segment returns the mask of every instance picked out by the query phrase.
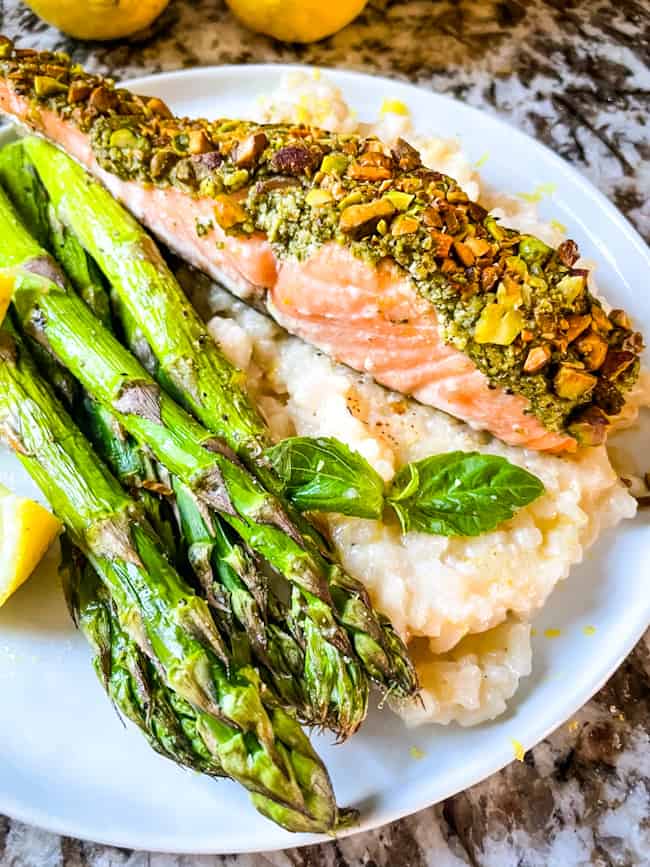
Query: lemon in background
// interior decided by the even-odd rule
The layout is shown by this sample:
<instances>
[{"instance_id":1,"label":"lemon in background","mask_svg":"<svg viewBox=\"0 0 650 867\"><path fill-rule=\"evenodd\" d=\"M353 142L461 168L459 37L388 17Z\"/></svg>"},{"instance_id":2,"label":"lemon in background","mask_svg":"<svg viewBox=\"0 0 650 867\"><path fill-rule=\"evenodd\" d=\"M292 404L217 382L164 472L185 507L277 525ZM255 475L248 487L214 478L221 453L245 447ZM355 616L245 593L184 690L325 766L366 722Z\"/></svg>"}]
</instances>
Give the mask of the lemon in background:
<instances>
[{"instance_id":1,"label":"lemon in background","mask_svg":"<svg viewBox=\"0 0 650 867\"><path fill-rule=\"evenodd\" d=\"M241 22L252 30L271 36L281 41L306 43L316 41L333 34L351 22L362 10L368 0L307 0L226 0L228 5Z\"/></svg>"},{"instance_id":2,"label":"lemon in background","mask_svg":"<svg viewBox=\"0 0 650 867\"><path fill-rule=\"evenodd\" d=\"M149 26L168 5L169 0L26 0L27 4L42 18L65 33L78 39L93 40L109 40L133 35Z\"/></svg>"},{"instance_id":3,"label":"lemon in background","mask_svg":"<svg viewBox=\"0 0 650 867\"><path fill-rule=\"evenodd\" d=\"M27 580L41 560L58 534L61 525L57 519L43 507L34 501L18 496L0 484L0 606Z\"/></svg>"}]
</instances>

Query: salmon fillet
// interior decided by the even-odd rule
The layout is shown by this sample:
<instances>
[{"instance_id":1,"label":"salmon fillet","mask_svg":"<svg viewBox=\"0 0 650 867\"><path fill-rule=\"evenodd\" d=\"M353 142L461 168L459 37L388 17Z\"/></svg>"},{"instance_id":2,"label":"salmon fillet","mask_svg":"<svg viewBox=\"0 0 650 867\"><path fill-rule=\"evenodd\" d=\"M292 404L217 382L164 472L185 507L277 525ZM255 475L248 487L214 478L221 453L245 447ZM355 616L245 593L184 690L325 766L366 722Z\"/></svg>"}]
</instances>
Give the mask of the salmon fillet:
<instances>
[{"instance_id":1,"label":"salmon fillet","mask_svg":"<svg viewBox=\"0 0 650 867\"><path fill-rule=\"evenodd\" d=\"M636 378L642 342L621 310L607 316L588 290L588 274L572 268L579 254L573 241L554 251L532 237L499 226L449 178L422 166L417 152L403 141L391 149L372 139L338 136L307 127L263 126L240 121L176 119L159 99L136 96L72 65L65 55L16 51L7 41L0 43L0 111L63 148L98 178L142 223L179 256L217 280L242 299L264 309L285 329L381 384L448 413L511 444L555 453L603 441L610 417L621 410L625 392Z\"/></svg>"}]
</instances>

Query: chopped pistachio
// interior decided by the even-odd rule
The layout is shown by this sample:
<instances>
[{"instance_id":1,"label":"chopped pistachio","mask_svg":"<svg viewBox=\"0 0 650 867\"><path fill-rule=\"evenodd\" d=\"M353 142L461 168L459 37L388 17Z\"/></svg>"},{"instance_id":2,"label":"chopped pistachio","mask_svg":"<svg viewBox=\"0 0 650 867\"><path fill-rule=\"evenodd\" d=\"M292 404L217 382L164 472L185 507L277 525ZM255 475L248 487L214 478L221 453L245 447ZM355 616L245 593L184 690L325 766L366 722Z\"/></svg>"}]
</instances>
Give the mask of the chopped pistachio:
<instances>
[{"instance_id":1,"label":"chopped pistachio","mask_svg":"<svg viewBox=\"0 0 650 867\"><path fill-rule=\"evenodd\" d=\"M615 380L631 366L636 361L636 355L630 351L609 349L608 353L602 368L602 376L609 380Z\"/></svg>"},{"instance_id":2,"label":"chopped pistachio","mask_svg":"<svg viewBox=\"0 0 650 867\"><path fill-rule=\"evenodd\" d=\"M537 373L543 369L549 361L551 357L551 351L549 346L544 344L533 348L529 352L523 367L524 372L530 374Z\"/></svg>"},{"instance_id":3,"label":"chopped pistachio","mask_svg":"<svg viewBox=\"0 0 650 867\"><path fill-rule=\"evenodd\" d=\"M187 149L190 154L203 154L212 151L214 147L210 140L203 130L195 129L197 130L191 130L188 135L188 144Z\"/></svg>"},{"instance_id":4,"label":"chopped pistachio","mask_svg":"<svg viewBox=\"0 0 650 867\"><path fill-rule=\"evenodd\" d=\"M589 370L597 370L601 368L604 362L608 352L608 343L599 334L592 330L590 330L576 341L576 346L581 355L584 357L585 363Z\"/></svg>"},{"instance_id":5,"label":"chopped pistachio","mask_svg":"<svg viewBox=\"0 0 650 867\"><path fill-rule=\"evenodd\" d=\"M610 312L609 317L610 322L612 323L617 327L627 330L632 330L632 323L626 312L620 309L615 309Z\"/></svg>"},{"instance_id":6,"label":"chopped pistachio","mask_svg":"<svg viewBox=\"0 0 650 867\"><path fill-rule=\"evenodd\" d=\"M148 100L147 104L147 108L151 114L153 114L159 117L168 118L172 118L173 114L166 104L160 99L155 97Z\"/></svg>"},{"instance_id":7,"label":"chopped pistachio","mask_svg":"<svg viewBox=\"0 0 650 867\"><path fill-rule=\"evenodd\" d=\"M591 309L591 313L595 327L602 333L609 333L613 328L612 323L603 310L598 304L594 304Z\"/></svg>"},{"instance_id":8,"label":"chopped pistachio","mask_svg":"<svg viewBox=\"0 0 650 867\"><path fill-rule=\"evenodd\" d=\"M595 406L591 406L585 410L569 425L568 430L571 435L577 440L580 445L587 446L596 446L601 444L605 441L607 432L609 425L609 420L606 414L602 410Z\"/></svg>"},{"instance_id":9,"label":"chopped pistachio","mask_svg":"<svg viewBox=\"0 0 650 867\"><path fill-rule=\"evenodd\" d=\"M246 222L248 216L245 210L231 197L225 194L220 194L214 198L214 213L217 223L224 229L229 229L238 224Z\"/></svg>"},{"instance_id":10,"label":"chopped pistachio","mask_svg":"<svg viewBox=\"0 0 650 867\"><path fill-rule=\"evenodd\" d=\"M339 153L330 153L324 157L320 167L323 172L341 175L345 173L349 164L349 159L345 154Z\"/></svg>"},{"instance_id":11,"label":"chopped pistachio","mask_svg":"<svg viewBox=\"0 0 650 867\"><path fill-rule=\"evenodd\" d=\"M360 191L354 190L344 197L339 203L339 208L344 209L351 205L356 204L362 202L363 197Z\"/></svg>"},{"instance_id":12,"label":"chopped pistachio","mask_svg":"<svg viewBox=\"0 0 650 867\"><path fill-rule=\"evenodd\" d=\"M568 363L563 363L559 367L554 379L554 387L557 394L564 399L573 400L584 398L593 390L597 382L597 377Z\"/></svg>"},{"instance_id":13,"label":"chopped pistachio","mask_svg":"<svg viewBox=\"0 0 650 867\"><path fill-rule=\"evenodd\" d=\"M579 276L565 275L557 284L557 289L563 293L567 304L571 304L584 290L586 282L584 276Z\"/></svg>"},{"instance_id":14,"label":"chopped pistachio","mask_svg":"<svg viewBox=\"0 0 650 867\"><path fill-rule=\"evenodd\" d=\"M491 244L486 239L471 237L467 237L464 242L478 259L490 252L492 248Z\"/></svg>"},{"instance_id":15,"label":"chopped pistachio","mask_svg":"<svg viewBox=\"0 0 650 867\"><path fill-rule=\"evenodd\" d=\"M504 306L515 308L519 307L523 303L522 285L513 280L506 275L504 277L497 287L497 301Z\"/></svg>"},{"instance_id":16,"label":"chopped pistachio","mask_svg":"<svg viewBox=\"0 0 650 867\"><path fill-rule=\"evenodd\" d=\"M411 216L404 214L399 214L392 223L391 232L394 237L399 237L403 235L415 233L418 230L419 224L418 220Z\"/></svg>"},{"instance_id":17,"label":"chopped pistachio","mask_svg":"<svg viewBox=\"0 0 650 867\"><path fill-rule=\"evenodd\" d=\"M543 265L549 258L553 252L552 248L536 237L529 235L523 235L519 243L519 256L529 265Z\"/></svg>"},{"instance_id":18,"label":"chopped pistachio","mask_svg":"<svg viewBox=\"0 0 650 867\"><path fill-rule=\"evenodd\" d=\"M567 317L568 327L565 334L568 345L575 340L589 328L593 318L588 314L583 315L573 314Z\"/></svg>"},{"instance_id":19,"label":"chopped pistachio","mask_svg":"<svg viewBox=\"0 0 650 867\"><path fill-rule=\"evenodd\" d=\"M123 128L114 131L110 137L110 147L131 148L137 147L137 138L133 131L127 128Z\"/></svg>"},{"instance_id":20,"label":"chopped pistachio","mask_svg":"<svg viewBox=\"0 0 650 867\"><path fill-rule=\"evenodd\" d=\"M364 165L358 162L352 162L348 168L347 176L355 180L358 180L371 182L389 179L393 176L390 169L384 166L378 165Z\"/></svg>"},{"instance_id":21,"label":"chopped pistachio","mask_svg":"<svg viewBox=\"0 0 650 867\"><path fill-rule=\"evenodd\" d=\"M453 244L454 250L460 261L465 267L469 267L473 265L475 261L475 256L470 247L466 244L457 240Z\"/></svg>"},{"instance_id":22,"label":"chopped pistachio","mask_svg":"<svg viewBox=\"0 0 650 867\"><path fill-rule=\"evenodd\" d=\"M499 226L495 218L489 217L485 219L485 226L490 234L496 241L502 241L505 237L505 233L503 229Z\"/></svg>"},{"instance_id":23,"label":"chopped pistachio","mask_svg":"<svg viewBox=\"0 0 650 867\"><path fill-rule=\"evenodd\" d=\"M474 340L480 344L491 343L504 346L510 345L516 338L523 328L524 320L520 312L497 302L493 302L484 307L474 330Z\"/></svg>"},{"instance_id":24,"label":"chopped pistachio","mask_svg":"<svg viewBox=\"0 0 650 867\"><path fill-rule=\"evenodd\" d=\"M264 132L259 131L249 135L242 141L238 143L232 155L233 161L236 166L248 168L255 164L258 158L268 146L268 138Z\"/></svg>"},{"instance_id":25,"label":"chopped pistachio","mask_svg":"<svg viewBox=\"0 0 650 867\"><path fill-rule=\"evenodd\" d=\"M409 207L414 199L414 195L398 191L399 190L391 190L383 196L390 201L398 211L406 211Z\"/></svg>"},{"instance_id":26,"label":"chopped pistachio","mask_svg":"<svg viewBox=\"0 0 650 867\"><path fill-rule=\"evenodd\" d=\"M380 220L389 218L395 213L395 209L391 202L384 199L378 199L371 202L350 206L344 209L340 217L339 226L343 233L359 237L369 234L375 229Z\"/></svg>"},{"instance_id":27,"label":"chopped pistachio","mask_svg":"<svg viewBox=\"0 0 650 867\"><path fill-rule=\"evenodd\" d=\"M43 75L44 76L36 76L34 80L34 89L37 96L43 98L67 92L68 86L62 82L52 77Z\"/></svg>"}]
</instances>

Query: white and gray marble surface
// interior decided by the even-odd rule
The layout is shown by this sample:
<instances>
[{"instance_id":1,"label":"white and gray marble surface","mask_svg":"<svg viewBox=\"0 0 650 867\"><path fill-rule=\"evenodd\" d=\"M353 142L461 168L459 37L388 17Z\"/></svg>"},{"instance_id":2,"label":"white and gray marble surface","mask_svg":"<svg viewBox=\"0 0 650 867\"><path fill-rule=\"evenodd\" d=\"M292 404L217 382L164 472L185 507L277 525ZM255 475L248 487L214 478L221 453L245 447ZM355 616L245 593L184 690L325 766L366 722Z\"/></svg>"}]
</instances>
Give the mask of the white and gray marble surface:
<instances>
[{"instance_id":1,"label":"white and gray marble surface","mask_svg":"<svg viewBox=\"0 0 650 867\"><path fill-rule=\"evenodd\" d=\"M144 41L102 45L73 42L38 20L17 0L0 0L0 30L25 47L64 49L92 69L121 77L196 65L274 61L302 62L362 70L410 80L496 113L540 139L583 171L631 220L650 242L650 2L643 0L372 0L360 19L337 35L314 46L287 46L246 32L236 23L221 0L175 0ZM178 856L121 850L53 835L0 816L0 867L351 867L583 867L633 867L650 864L650 632L604 688L569 724L503 771L440 805L377 831L307 849L243 856Z\"/></svg>"}]
</instances>

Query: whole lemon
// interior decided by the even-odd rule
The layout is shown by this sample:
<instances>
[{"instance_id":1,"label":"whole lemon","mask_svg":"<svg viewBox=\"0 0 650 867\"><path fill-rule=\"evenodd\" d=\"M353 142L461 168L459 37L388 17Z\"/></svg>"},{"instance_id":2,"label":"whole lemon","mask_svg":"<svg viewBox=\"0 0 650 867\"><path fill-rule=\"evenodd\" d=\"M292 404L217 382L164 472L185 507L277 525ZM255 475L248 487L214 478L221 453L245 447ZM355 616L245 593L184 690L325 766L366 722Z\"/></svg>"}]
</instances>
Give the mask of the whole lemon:
<instances>
[{"instance_id":1,"label":"whole lemon","mask_svg":"<svg viewBox=\"0 0 650 867\"><path fill-rule=\"evenodd\" d=\"M27 4L42 18L65 33L78 39L91 40L110 40L133 35L149 26L168 5L169 0L26 0Z\"/></svg>"},{"instance_id":2,"label":"whole lemon","mask_svg":"<svg viewBox=\"0 0 650 867\"><path fill-rule=\"evenodd\" d=\"M308 43L319 40L336 32L352 21L362 10L368 0L307 0L226 0L228 5L241 22L251 29L283 41Z\"/></svg>"}]
</instances>

